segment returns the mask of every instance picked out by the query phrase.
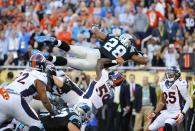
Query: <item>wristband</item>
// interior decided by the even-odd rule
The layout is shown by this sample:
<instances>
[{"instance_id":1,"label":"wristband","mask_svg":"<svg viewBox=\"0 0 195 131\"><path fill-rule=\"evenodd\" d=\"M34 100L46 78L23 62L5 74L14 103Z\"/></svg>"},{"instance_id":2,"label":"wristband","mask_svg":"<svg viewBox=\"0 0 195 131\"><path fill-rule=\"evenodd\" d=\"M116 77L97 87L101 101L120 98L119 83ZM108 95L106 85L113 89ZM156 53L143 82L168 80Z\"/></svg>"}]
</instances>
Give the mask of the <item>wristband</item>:
<instances>
[{"instance_id":1,"label":"wristband","mask_svg":"<svg viewBox=\"0 0 195 131\"><path fill-rule=\"evenodd\" d=\"M116 63L117 65L117 61L116 60L112 60L112 63Z\"/></svg>"},{"instance_id":2,"label":"wristband","mask_svg":"<svg viewBox=\"0 0 195 131\"><path fill-rule=\"evenodd\" d=\"M153 113L156 115L158 114L154 111Z\"/></svg>"}]
</instances>

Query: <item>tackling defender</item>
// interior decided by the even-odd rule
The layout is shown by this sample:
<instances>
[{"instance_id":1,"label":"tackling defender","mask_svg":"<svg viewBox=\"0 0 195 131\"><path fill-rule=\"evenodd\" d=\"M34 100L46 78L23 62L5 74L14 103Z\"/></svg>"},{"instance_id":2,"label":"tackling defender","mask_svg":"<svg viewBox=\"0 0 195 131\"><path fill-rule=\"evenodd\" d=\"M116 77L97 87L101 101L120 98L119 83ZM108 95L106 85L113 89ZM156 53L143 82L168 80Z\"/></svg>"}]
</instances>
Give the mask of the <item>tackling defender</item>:
<instances>
[{"instance_id":1,"label":"tackling defender","mask_svg":"<svg viewBox=\"0 0 195 131\"><path fill-rule=\"evenodd\" d=\"M88 88L84 93L79 91L80 88L69 79L65 79L65 81L64 81L58 77L53 75L52 77L54 81L54 83L57 87L53 89L55 90L59 90L55 92L62 96L62 99L66 100L68 94L67 93L71 91L76 93L74 96L73 101L69 101L71 102L68 104L72 105L77 104L73 102L78 102L80 98L81 99L88 99L92 102L94 111L95 114L97 110L98 109L103 106L104 102L112 97L113 97L113 90L115 86L120 86L124 79L123 75L119 72L117 71L113 71L109 72L103 68L105 64L109 64L113 61L107 58L102 58L98 60L96 68L96 77L94 81L92 81L92 82Z\"/></svg>"},{"instance_id":2,"label":"tackling defender","mask_svg":"<svg viewBox=\"0 0 195 131\"><path fill-rule=\"evenodd\" d=\"M143 54L142 53L137 51L137 49L133 46L135 43L133 36L132 36L128 34L122 34L119 38L112 36L111 37L108 33L107 35L102 32L100 32L98 28L95 26L93 26L91 31L92 31L94 35L104 43L100 48L101 49L94 49L86 47L73 45L69 45L69 44L59 40L57 40L53 37L45 36L39 36L35 39L39 42L47 42L52 44L63 50L72 54L76 55L77 58L68 58L70 57L65 58L61 56L47 56L47 59L56 65L67 65L74 68L84 70L94 70L96 66L98 58L108 58L112 60L113 60L112 63L105 65L108 67L118 64L122 64L123 62L128 60L132 60L140 64L147 64L147 58L143 56Z\"/></svg>"},{"instance_id":3,"label":"tackling defender","mask_svg":"<svg viewBox=\"0 0 195 131\"><path fill-rule=\"evenodd\" d=\"M189 93L187 89L187 83L186 81L181 79L180 77L181 73L179 69L177 67L173 66L169 68L168 68L165 74L166 75L166 79L160 83L160 87L162 92L163 92L163 99L162 97L154 112L150 114L149 114L148 118L151 119L152 119L159 113L161 114L149 125L148 129L151 131L157 130L161 127L165 127L165 130L167 131L171 131L173 125L181 123L186 113L189 108L191 101L191 99ZM183 108L181 104L182 98L185 100L185 104ZM166 105L166 109L165 110L161 110L165 107Z\"/></svg>"},{"instance_id":4,"label":"tackling defender","mask_svg":"<svg viewBox=\"0 0 195 131\"><path fill-rule=\"evenodd\" d=\"M36 97L41 100L46 109L52 114L53 112L51 104L46 94L47 86L48 82L48 78L46 74L42 72L45 70L46 64L46 60L44 56L40 54L35 54L31 56L30 61L30 65L38 70L30 69L28 69L20 73L20 75L12 82L7 86L4 88L0 88L0 108L1 106L0 113L0 125L6 120L11 118L16 118L17 120L22 122L30 127L28 131L38 131L40 130L42 126L41 122L38 117L38 116L34 110L33 110L29 104L33 97Z\"/></svg>"}]
</instances>

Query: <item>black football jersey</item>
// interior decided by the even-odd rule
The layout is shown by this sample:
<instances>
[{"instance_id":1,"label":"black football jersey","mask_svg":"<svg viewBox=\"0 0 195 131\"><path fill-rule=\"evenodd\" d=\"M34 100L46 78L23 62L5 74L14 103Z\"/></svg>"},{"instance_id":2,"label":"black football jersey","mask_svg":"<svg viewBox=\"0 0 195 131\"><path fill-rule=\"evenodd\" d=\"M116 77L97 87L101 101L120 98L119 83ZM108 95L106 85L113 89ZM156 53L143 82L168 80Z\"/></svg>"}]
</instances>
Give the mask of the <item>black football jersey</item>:
<instances>
[{"instance_id":1,"label":"black football jersey","mask_svg":"<svg viewBox=\"0 0 195 131\"><path fill-rule=\"evenodd\" d=\"M130 46L124 45L120 42L118 38L113 36L107 35L107 38L105 39L103 43L104 43L100 48L101 58L108 58L112 60L114 60L120 56L125 60L125 61L129 59L134 55L138 55L138 52L134 46Z\"/></svg>"},{"instance_id":2,"label":"black football jersey","mask_svg":"<svg viewBox=\"0 0 195 131\"><path fill-rule=\"evenodd\" d=\"M59 114L52 118L52 117L48 115L49 116L40 117L46 131L69 131L68 128L68 123L70 122L76 126L80 129L82 124L81 119L74 111L75 110L69 109L65 109L67 110L62 112L64 113Z\"/></svg>"}]
</instances>

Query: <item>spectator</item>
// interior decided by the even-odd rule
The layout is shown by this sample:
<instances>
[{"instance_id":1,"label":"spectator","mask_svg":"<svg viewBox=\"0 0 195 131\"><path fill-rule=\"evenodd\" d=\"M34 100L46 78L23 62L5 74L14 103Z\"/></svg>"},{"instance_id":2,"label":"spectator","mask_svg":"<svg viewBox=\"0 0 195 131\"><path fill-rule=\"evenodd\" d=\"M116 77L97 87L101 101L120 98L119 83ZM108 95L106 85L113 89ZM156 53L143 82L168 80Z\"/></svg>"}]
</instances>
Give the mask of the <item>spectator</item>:
<instances>
[{"instance_id":1,"label":"spectator","mask_svg":"<svg viewBox=\"0 0 195 131\"><path fill-rule=\"evenodd\" d=\"M164 20L165 18L160 12L155 10L155 6L157 6L153 3L152 5L151 3L150 10L147 11L146 14L148 18L149 23L148 21L149 24L148 33L150 34L153 30L154 29L157 27L159 19L160 19Z\"/></svg>"},{"instance_id":2,"label":"spectator","mask_svg":"<svg viewBox=\"0 0 195 131\"><path fill-rule=\"evenodd\" d=\"M100 47L100 43L93 34L92 36L91 34L90 41L89 43L91 48L99 48Z\"/></svg>"},{"instance_id":3,"label":"spectator","mask_svg":"<svg viewBox=\"0 0 195 131\"><path fill-rule=\"evenodd\" d=\"M5 34L5 31L1 31L0 34L0 65L3 65L6 59L7 59L8 51L8 42L6 38L4 32Z\"/></svg>"},{"instance_id":4,"label":"spectator","mask_svg":"<svg viewBox=\"0 0 195 131\"><path fill-rule=\"evenodd\" d=\"M19 45L19 42L20 38L16 35L18 35L16 31L14 30L13 32L12 30L11 37L8 38L8 54L9 54L7 59L4 64L4 65L8 65L12 63L13 61L16 66L18 63L18 59L17 61L18 57L18 53L17 53Z\"/></svg>"},{"instance_id":5,"label":"spectator","mask_svg":"<svg viewBox=\"0 0 195 131\"><path fill-rule=\"evenodd\" d=\"M72 34L68 29L68 25L65 23L63 23L62 27L62 31L60 32L58 32L57 37L57 39L61 40L67 43L71 44L72 38Z\"/></svg>"},{"instance_id":6,"label":"spectator","mask_svg":"<svg viewBox=\"0 0 195 131\"><path fill-rule=\"evenodd\" d=\"M143 83L142 87L138 88L136 92L135 93L135 105L136 113L134 129L136 131L138 131L142 129L142 119L144 123L143 125L144 125L143 129L146 130L147 122L147 118L146 114L147 114L153 111L153 110L156 105L157 100L156 99L156 95L155 88L149 85L148 78L149 77L144 76L143 79Z\"/></svg>"},{"instance_id":7,"label":"spectator","mask_svg":"<svg viewBox=\"0 0 195 131\"><path fill-rule=\"evenodd\" d=\"M11 71L7 73L6 79L2 84L1 82L1 87L5 87L6 86L11 82L13 81L14 77L13 71L12 73Z\"/></svg>"},{"instance_id":8,"label":"spectator","mask_svg":"<svg viewBox=\"0 0 195 131\"><path fill-rule=\"evenodd\" d=\"M84 37L84 35L80 33L79 35L78 33L78 42L75 43L75 45L76 45L82 46L89 47L93 46L89 43L87 41Z\"/></svg>"},{"instance_id":9,"label":"spectator","mask_svg":"<svg viewBox=\"0 0 195 131\"><path fill-rule=\"evenodd\" d=\"M114 10L114 13L116 17L118 17L120 13L121 14L126 12L125 11L126 0L119 0L119 5L116 6Z\"/></svg>"},{"instance_id":10,"label":"spectator","mask_svg":"<svg viewBox=\"0 0 195 131\"><path fill-rule=\"evenodd\" d=\"M134 19L135 17L133 13L133 9L129 6L131 5L126 5L125 8L125 12L120 14L119 15L119 20L123 26L128 26L132 27L134 23L135 20Z\"/></svg>"},{"instance_id":11,"label":"spectator","mask_svg":"<svg viewBox=\"0 0 195 131\"><path fill-rule=\"evenodd\" d=\"M72 37L74 40L78 40L78 34L82 32L83 30L83 20L79 18L77 18L77 20L73 26L72 31L71 29L72 35Z\"/></svg>"},{"instance_id":12,"label":"spectator","mask_svg":"<svg viewBox=\"0 0 195 131\"><path fill-rule=\"evenodd\" d=\"M120 106L119 106L121 109L120 108L121 112L121 120L120 120L121 122L120 127L121 131L129 131L130 115L130 96L129 85L127 81L125 79L121 85L120 96Z\"/></svg>"},{"instance_id":13,"label":"spectator","mask_svg":"<svg viewBox=\"0 0 195 131\"><path fill-rule=\"evenodd\" d=\"M188 12L184 19L185 25L185 29L188 33L189 31L189 34L192 34L194 32L195 28L195 22L194 13L193 9L190 9L189 14Z\"/></svg>"},{"instance_id":14,"label":"spectator","mask_svg":"<svg viewBox=\"0 0 195 131\"><path fill-rule=\"evenodd\" d=\"M155 74L154 76L153 83L151 83L151 86L155 88L156 92L157 100L158 102L162 96L162 93L160 89L160 83L159 85L160 78L158 74Z\"/></svg>"},{"instance_id":15,"label":"spectator","mask_svg":"<svg viewBox=\"0 0 195 131\"><path fill-rule=\"evenodd\" d=\"M28 31L27 33L27 29L23 26L22 28L21 35L19 43L19 47L18 51L20 56L22 57L28 50L28 46L30 41L30 35Z\"/></svg>"},{"instance_id":16,"label":"spectator","mask_svg":"<svg viewBox=\"0 0 195 131\"><path fill-rule=\"evenodd\" d=\"M186 130L190 131L194 131L192 130L195 129L194 121L195 123L195 121L193 117L195 117L194 114L195 116L195 78L194 76L192 77L188 77L187 81L189 86L190 95L192 99L192 102L189 109L187 113L187 121L186 119L187 123L186 128L187 126Z\"/></svg>"},{"instance_id":17,"label":"spectator","mask_svg":"<svg viewBox=\"0 0 195 131\"><path fill-rule=\"evenodd\" d=\"M129 77L129 81L130 81L129 85L130 97L130 130L133 131L135 120L135 114L136 116L135 107L135 96L136 98L135 94L140 87L141 89L141 86L139 84L135 83L135 75L134 74L130 74Z\"/></svg>"},{"instance_id":18,"label":"spectator","mask_svg":"<svg viewBox=\"0 0 195 131\"><path fill-rule=\"evenodd\" d=\"M104 0L103 3L104 1L104 6L102 7L101 16L102 17L106 17L107 12L109 11L113 12L113 8L111 6L111 1L109 0Z\"/></svg>"},{"instance_id":19,"label":"spectator","mask_svg":"<svg viewBox=\"0 0 195 131\"><path fill-rule=\"evenodd\" d=\"M135 16L134 22L135 20L134 24L133 29L134 27L134 31L137 37L142 40L145 36L146 34L146 32L148 28L148 19L146 15L142 12L142 7L137 7L137 10L138 12Z\"/></svg>"},{"instance_id":20,"label":"spectator","mask_svg":"<svg viewBox=\"0 0 195 131\"><path fill-rule=\"evenodd\" d=\"M147 41L147 48L148 62L149 66L153 65L152 64L152 60L154 55L154 50L159 48L160 47L156 44L157 42L155 37L153 37Z\"/></svg>"},{"instance_id":21,"label":"spectator","mask_svg":"<svg viewBox=\"0 0 195 131\"><path fill-rule=\"evenodd\" d=\"M160 0L155 0L156 5L155 6L155 10L160 12L164 17L165 15L165 2Z\"/></svg>"},{"instance_id":22,"label":"spectator","mask_svg":"<svg viewBox=\"0 0 195 131\"><path fill-rule=\"evenodd\" d=\"M156 48L154 51L153 57L152 60L152 67L164 67L165 65L163 59L161 57L161 48Z\"/></svg>"},{"instance_id":23,"label":"spectator","mask_svg":"<svg viewBox=\"0 0 195 131\"><path fill-rule=\"evenodd\" d=\"M179 55L174 47L173 43L172 45L171 43L169 46L165 48L161 56L163 59L166 67L174 66L178 66L178 61Z\"/></svg>"},{"instance_id":24,"label":"spectator","mask_svg":"<svg viewBox=\"0 0 195 131\"><path fill-rule=\"evenodd\" d=\"M162 20L160 20L158 26L153 30L152 34L153 36L158 38L162 43L169 38L168 33L164 24Z\"/></svg>"},{"instance_id":25,"label":"spectator","mask_svg":"<svg viewBox=\"0 0 195 131\"><path fill-rule=\"evenodd\" d=\"M169 38L170 43L173 43L176 38L176 34L178 29L179 29L179 27L178 23L174 21L174 14L170 12L168 15L168 18L165 22L165 27L167 30Z\"/></svg>"}]
</instances>

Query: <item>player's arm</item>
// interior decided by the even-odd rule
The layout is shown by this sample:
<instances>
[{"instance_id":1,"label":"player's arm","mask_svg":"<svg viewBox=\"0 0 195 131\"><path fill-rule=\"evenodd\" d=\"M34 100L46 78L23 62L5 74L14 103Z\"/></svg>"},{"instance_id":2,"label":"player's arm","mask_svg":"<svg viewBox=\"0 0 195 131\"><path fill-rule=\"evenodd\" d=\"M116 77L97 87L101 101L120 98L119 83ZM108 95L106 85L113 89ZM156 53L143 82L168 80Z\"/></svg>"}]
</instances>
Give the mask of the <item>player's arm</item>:
<instances>
[{"instance_id":1,"label":"player's arm","mask_svg":"<svg viewBox=\"0 0 195 131\"><path fill-rule=\"evenodd\" d=\"M60 77L55 76L53 75L52 77L55 85L59 88L62 88L63 86L64 79Z\"/></svg>"},{"instance_id":2,"label":"player's arm","mask_svg":"<svg viewBox=\"0 0 195 131\"><path fill-rule=\"evenodd\" d=\"M163 94L160 96L162 96L159 101L157 105L155 110L153 111L155 112L150 113L148 116L149 119L151 119L155 117L156 115L157 114L164 108L165 104L165 100Z\"/></svg>"},{"instance_id":3,"label":"player's arm","mask_svg":"<svg viewBox=\"0 0 195 131\"><path fill-rule=\"evenodd\" d=\"M43 82L39 80L35 80L35 87L37 91L39 98L42 102L45 108L50 112L52 112L52 106L47 96L46 91L46 86Z\"/></svg>"},{"instance_id":4,"label":"player's arm","mask_svg":"<svg viewBox=\"0 0 195 131\"><path fill-rule=\"evenodd\" d=\"M77 89L77 93L80 95L84 94L83 93L83 91L73 82L68 78L65 78L65 79L61 77L53 76L52 77L54 82L54 86L55 85L59 88L63 88L63 89L65 93L70 91L71 90L73 89L71 88Z\"/></svg>"},{"instance_id":5,"label":"player's arm","mask_svg":"<svg viewBox=\"0 0 195 131\"><path fill-rule=\"evenodd\" d=\"M185 115L190 106L192 100L191 99L190 94L187 87L187 82L186 81L182 81L181 87L179 89L181 94L183 98L184 100L185 98L185 103L184 107L182 111L183 114Z\"/></svg>"},{"instance_id":6,"label":"player's arm","mask_svg":"<svg viewBox=\"0 0 195 131\"><path fill-rule=\"evenodd\" d=\"M143 55L143 56L139 54L140 55L133 55L131 58L131 60L135 61L136 63L143 64L147 64L148 60L148 58L147 57Z\"/></svg>"},{"instance_id":7,"label":"player's arm","mask_svg":"<svg viewBox=\"0 0 195 131\"><path fill-rule=\"evenodd\" d=\"M94 26L93 26L91 30L92 32L96 37L97 38L103 41L107 38L107 35L104 33L99 31L98 27Z\"/></svg>"},{"instance_id":8,"label":"player's arm","mask_svg":"<svg viewBox=\"0 0 195 131\"><path fill-rule=\"evenodd\" d=\"M71 131L80 131L80 129L75 125L71 122L69 122L67 126L68 126L68 130Z\"/></svg>"},{"instance_id":9,"label":"player's arm","mask_svg":"<svg viewBox=\"0 0 195 131\"><path fill-rule=\"evenodd\" d=\"M103 68L104 70L104 65L107 64L113 63L111 62L113 61L107 58L100 58L102 59L98 59L96 66L96 78L94 78L98 81L101 77L102 73Z\"/></svg>"}]
</instances>

